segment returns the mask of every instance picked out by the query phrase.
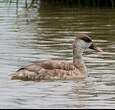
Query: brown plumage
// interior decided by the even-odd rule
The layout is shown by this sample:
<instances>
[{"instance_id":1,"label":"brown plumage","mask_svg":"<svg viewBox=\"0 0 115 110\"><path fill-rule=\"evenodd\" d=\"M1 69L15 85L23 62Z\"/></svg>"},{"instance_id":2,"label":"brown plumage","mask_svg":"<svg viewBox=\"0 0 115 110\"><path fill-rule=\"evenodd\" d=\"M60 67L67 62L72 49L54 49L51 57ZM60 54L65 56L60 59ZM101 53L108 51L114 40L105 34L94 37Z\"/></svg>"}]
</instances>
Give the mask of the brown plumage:
<instances>
[{"instance_id":1,"label":"brown plumage","mask_svg":"<svg viewBox=\"0 0 115 110\"><path fill-rule=\"evenodd\" d=\"M20 69L13 74L12 79L29 80L37 81L44 80L62 80L75 79L84 78L88 76L87 71L84 63L82 59L82 51L83 53L86 49L91 47L91 49L98 50L100 50L99 49L95 47L92 43L92 41L90 37L87 36L89 35L83 34L78 34L73 43L73 63L71 64L67 62L55 61L43 61L39 62L26 66L25 67ZM96 48L93 48L94 47Z\"/></svg>"}]
</instances>

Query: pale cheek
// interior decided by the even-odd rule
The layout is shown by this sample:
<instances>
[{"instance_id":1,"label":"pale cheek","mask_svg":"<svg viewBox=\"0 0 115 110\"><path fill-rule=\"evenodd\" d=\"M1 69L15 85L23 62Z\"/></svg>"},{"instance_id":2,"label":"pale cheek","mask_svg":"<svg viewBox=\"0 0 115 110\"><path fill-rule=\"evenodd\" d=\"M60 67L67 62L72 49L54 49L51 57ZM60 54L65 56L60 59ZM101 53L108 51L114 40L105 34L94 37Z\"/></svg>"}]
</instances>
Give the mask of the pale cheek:
<instances>
[{"instance_id":1,"label":"pale cheek","mask_svg":"<svg viewBox=\"0 0 115 110\"><path fill-rule=\"evenodd\" d=\"M90 43L86 43L84 46L85 49L88 49L90 45Z\"/></svg>"},{"instance_id":2,"label":"pale cheek","mask_svg":"<svg viewBox=\"0 0 115 110\"><path fill-rule=\"evenodd\" d=\"M79 50L83 51L89 48L90 44L91 43L87 43L81 40L78 42L77 41L76 47L80 49Z\"/></svg>"},{"instance_id":3,"label":"pale cheek","mask_svg":"<svg viewBox=\"0 0 115 110\"><path fill-rule=\"evenodd\" d=\"M82 46L82 49L87 49L88 48L88 44L85 43L85 44L80 45Z\"/></svg>"}]
</instances>

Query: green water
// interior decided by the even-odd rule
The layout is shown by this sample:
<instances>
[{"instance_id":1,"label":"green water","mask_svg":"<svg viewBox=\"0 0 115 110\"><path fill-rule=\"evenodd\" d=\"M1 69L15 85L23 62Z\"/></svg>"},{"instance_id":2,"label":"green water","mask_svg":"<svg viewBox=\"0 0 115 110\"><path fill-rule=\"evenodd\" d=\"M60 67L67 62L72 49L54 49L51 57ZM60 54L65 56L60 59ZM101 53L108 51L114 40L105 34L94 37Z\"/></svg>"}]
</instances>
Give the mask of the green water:
<instances>
[{"instance_id":1,"label":"green water","mask_svg":"<svg viewBox=\"0 0 115 110\"><path fill-rule=\"evenodd\" d=\"M37 7L26 9L24 7L23 2L18 3L18 9L15 3L10 4L2 2L0 5L0 108L78 108L83 109L98 108L115 108L115 52L115 9L103 8L76 8L60 6L61 7L51 7L49 6L45 7L41 7L39 3ZM12 73L18 69L35 61L44 60L60 60L70 62L72 62L72 43L77 33L85 33L91 36L96 45L104 50L103 54L92 51L87 51L83 58L87 67L89 73L89 77L79 82L75 81L59 81L49 82L45 81L39 82L31 82L17 81L19 80L12 81L11 78Z\"/></svg>"}]
</instances>

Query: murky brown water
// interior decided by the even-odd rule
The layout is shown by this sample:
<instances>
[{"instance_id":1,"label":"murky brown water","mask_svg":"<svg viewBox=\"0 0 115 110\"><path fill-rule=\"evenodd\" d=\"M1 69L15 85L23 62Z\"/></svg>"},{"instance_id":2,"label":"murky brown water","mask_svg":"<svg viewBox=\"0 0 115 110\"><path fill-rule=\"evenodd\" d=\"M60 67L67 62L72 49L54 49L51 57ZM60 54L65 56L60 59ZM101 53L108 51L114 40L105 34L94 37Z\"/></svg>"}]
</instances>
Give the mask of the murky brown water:
<instances>
[{"instance_id":1,"label":"murky brown water","mask_svg":"<svg viewBox=\"0 0 115 110\"><path fill-rule=\"evenodd\" d=\"M10 4L4 3L0 3L0 108L79 108L84 109L89 108L115 108L115 9L82 8L81 9L75 8L69 8L65 7L61 8L53 8L49 7L39 8L34 8L26 9L23 7L23 3L19 3L18 9L16 9L15 3ZM46 81L38 82L32 82L30 81L26 82L17 80L13 81L11 79L11 74L21 67L22 67L35 61L42 60L62 60L72 62L72 43L77 33L81 32L86 33L90 35L94 40L97 46L101 47L105 52L99 53L92 51L87 51L84 57L89 73L89 77L84 80L80 81L58 81L50 82Z\"/></svg>"}]
</instances>

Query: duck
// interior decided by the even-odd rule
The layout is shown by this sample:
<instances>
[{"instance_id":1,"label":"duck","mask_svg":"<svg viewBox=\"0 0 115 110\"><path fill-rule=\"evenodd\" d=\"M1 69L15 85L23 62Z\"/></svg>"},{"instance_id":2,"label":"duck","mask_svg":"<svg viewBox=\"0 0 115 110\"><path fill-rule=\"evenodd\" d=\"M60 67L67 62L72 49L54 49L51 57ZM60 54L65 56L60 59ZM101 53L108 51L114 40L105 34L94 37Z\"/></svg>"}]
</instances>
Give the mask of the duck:
<instances>
[{"instance_id":1,"label":"duck","mask_svg":"<svg viewBox=\"0 0 115 110\"><path fill-rule=\"evenodd\" d=\"M76 37L73 42L72 46L73 52L72 50L73 56L73 62L71 63L69 63L65 61L51 60L39 61L35 63L31 64L28 65L22 68L21 68L14 73L11 79L14 80L34 81L49 80L66 80L79 79L88 77L88 72L85 64L83 60L83 54L87 49L91 49L99 52L103 52L103 50L102 50L95 45L90 37L86 34L82 33L78 33Z\"/></svg>"}]
</instances>

